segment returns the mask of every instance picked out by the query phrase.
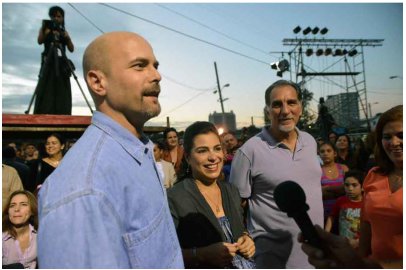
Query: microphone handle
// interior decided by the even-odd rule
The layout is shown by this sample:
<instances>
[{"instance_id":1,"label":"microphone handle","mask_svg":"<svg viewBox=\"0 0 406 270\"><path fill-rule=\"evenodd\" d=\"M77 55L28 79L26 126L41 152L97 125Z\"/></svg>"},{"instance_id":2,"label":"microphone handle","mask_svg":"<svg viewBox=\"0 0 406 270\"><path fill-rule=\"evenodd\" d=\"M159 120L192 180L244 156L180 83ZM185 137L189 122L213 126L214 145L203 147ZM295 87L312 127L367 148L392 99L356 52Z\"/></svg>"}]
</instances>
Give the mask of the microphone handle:
<instances>
[{"instance_id":1,"label":"microphone handle","mask_svg":"<svg viewBox=\"0 0 406 270\"><path fill-rule=\"evenodd\" d=\"M314 247L322 248L322 246L321 241L313 224L306 211L300 211L295 213L292 216L299 227L302 233L304 240Z\"/></svg>"}]
</instances>

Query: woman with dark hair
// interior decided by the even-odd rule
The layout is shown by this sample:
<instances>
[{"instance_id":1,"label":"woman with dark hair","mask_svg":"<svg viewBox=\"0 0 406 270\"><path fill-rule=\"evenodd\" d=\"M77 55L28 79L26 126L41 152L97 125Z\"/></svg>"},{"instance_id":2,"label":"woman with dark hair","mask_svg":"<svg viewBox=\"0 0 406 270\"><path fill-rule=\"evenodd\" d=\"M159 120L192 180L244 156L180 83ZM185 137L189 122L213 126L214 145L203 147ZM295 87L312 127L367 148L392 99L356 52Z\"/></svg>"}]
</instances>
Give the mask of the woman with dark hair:
<instances>
[{"instance_id":1,"label":"woman with dark hair","mask_svg":"<svg viewBox=\"0 0 406 270\"><path fill-rule=\"evenodd\" d=\"M339 134L336 141L336 145L337 153L336 162L345 165L350 169L354 168L355 165L351 143L351 138L346 134Z\"/></svg>"},{"instance_id":2,"label":"woman with dark hair","mask_svg":"<svg viewBox=\"0 0 406 270\"><path fill-rule=\"evenodd\" d=\"M340 164L335 162L335 157L337 156L337 152L335 147L330 141L322 143L319 147L320 149L320 156L323 162L322 167L322 174L321 179L323 202L324 211L324 215L325 221L330 214L332 208L336 201L336 199L345 194L344 185L344 177L345 173L349 170L346 165Z\"/></svg>"},{"instance_id":3,"label":"woman with dark hair","mask_svg":"<svg viewBox=\"0 0 406 270\"><path fill-rule=\"evenodd\" d=\"M37 161L37 165L36 184L37 192L45 180L55 169L60 163L63 157L63 151L65 146L65 142L63 138L60 134L56 133L52 133L47 137L45 145L45 150L46 156L41 159Z\"/></svg>"},{"instance_id":4,"label":"woman with dark hair","mask_svg":"<svg viewBox=\"0 0 406 270\"><path fill-rule=\"evenodd\" d=\"M68 32L66 31L65 27L64 10L58 6L54 6L49 9L49 16L51 20L44 20L38 36L38 44L44 44L44 50L41 59L41 66L39 80L35 92L36 97L34 110L34 114L59 114L70 115L72 107L71 87L70 80L71 72L70 67L74 68L70 61L66 56L66 47L70 52L74 52L74 46Z\"/></svg>"},{"instance_id":5,"label":"woman with dark hair","mask_svg":"<svg viewBox=\"0 0 406 270\"><path fill-rule=\"evenodd\" d=\"M8 199L4 209L3 208L2 229L2 262L3 268L28 268L35 269L37 265L37 239L38 217L37 202L35 196L28 191L19 190L12 193Z\"/></svg>"},{"instance_id":6,"label":"woman with dark hair","mask_svg":"<svg viewBox=\"0 0 406 270\"><path fill-rule=\"evenodd\" d=\"M168 198L172 216L174 221L182 251L184 261L186 268L254 268L255 264L251 259L255 252L255 245L245 228L243 222L243 210L241 206L241 201L237 188L226 182L218 180L222 170L224 155L219 135L214 125L208 122L195 122L185 130L184 141L185 157L189 165L188 177L168 190Z\"/></svg>"},{"instance_id":7,"label":"woman with dark hair","mask_svg":"<svg viewBox=\"0 0 406 270\"><path fill-rule=\"evenodd\" d=\"M165 148L163 152L162 159L169 162L173 164L176 173L179 179L180 173L181 175L182 166L182 162L184 153L184 149L183 148L179 143L178 133L175 128L166 128L163 133L164 142L165 144Z\"/></svg>"},{"instance_id":8,"label":"woman with dark hair","mask_svg":"<svg viewBox=\"0 0 406 270\"><path fill-rule=\"evenodd\" d=\"M375 159L378 165L370 170L364 181L363 187L364 191L364 204L361 213L361 225L360 248L361 255L368 257L378 262L385 268L401 268L403 264L403 106L399 105L390 109L382 114L376 126L376 136Z\"/></svg>"}]
</instances>

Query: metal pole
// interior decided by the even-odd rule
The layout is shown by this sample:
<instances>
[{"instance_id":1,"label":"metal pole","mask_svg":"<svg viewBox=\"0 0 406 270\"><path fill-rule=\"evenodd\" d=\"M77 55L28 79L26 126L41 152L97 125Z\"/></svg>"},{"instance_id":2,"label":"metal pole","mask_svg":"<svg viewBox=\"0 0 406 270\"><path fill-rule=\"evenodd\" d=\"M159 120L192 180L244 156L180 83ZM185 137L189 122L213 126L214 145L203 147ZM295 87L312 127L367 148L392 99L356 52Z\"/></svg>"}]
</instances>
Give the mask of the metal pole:
<instances>
[{"instance_id":1,"label":"metal pole","mask_svg":"<svg viewBox=\"0 0 406 270\"><path fill-rule=\"evenodd\" d=\"M221 90L219 79L217 68L216 62L214 62L215 71L216 75L217 83L218 90L220 103L221 105L222 117L222 121L223 127L226 127L225 118L225 113L224 108L222 95ZM227 130L229 129L227 128L226 128Z\"/></svg>"}]
</instances>

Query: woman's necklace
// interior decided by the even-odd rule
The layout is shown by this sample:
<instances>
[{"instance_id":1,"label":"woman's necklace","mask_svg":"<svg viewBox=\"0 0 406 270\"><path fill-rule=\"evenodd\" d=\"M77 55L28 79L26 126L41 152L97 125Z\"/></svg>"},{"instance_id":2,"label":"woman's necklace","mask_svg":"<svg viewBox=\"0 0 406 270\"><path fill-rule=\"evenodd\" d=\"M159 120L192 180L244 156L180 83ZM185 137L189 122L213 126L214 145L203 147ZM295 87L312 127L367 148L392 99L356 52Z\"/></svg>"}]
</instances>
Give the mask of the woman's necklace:
<instances>
[{"instance_id":1,"label":"woman's necklace","mask_svg":"<svg viewBox=\"0 0 406 270\"><path fill-rule=\"evenodd\" d=\"M328 174L329 172L330 174L333 173L333 170L335 166L333 165L334 166L326 167L325 168Z\"/></svg>"},{"instance_id":2,"label":"woman's necklace","mask_svg":"<svg viewBox=\"0 0 406 270\"><path fill-rule=\"evenodd\" d=\"M206 191L203 191L197 184L198 188L204 197L204 198L208 200L209 204L213 204L211 205L214 206L216 214L219 214L221 211L220 207L221 203L221 193L218 187L216 190L217 192L216 199L217 199L215 203L214 200L212 200Z\"/></svg>"},{"instance_id":3,"label":"woman's necklace","mask_svg":"<svg viewBox=\"0 0 406 270\"><path fill-rule=\"evenodd\" d=\"M61 160L53 160L50 158L48 158L49 163L54 167L57 167L59 165L60 161Z\"/></svg>"}]
</instances>

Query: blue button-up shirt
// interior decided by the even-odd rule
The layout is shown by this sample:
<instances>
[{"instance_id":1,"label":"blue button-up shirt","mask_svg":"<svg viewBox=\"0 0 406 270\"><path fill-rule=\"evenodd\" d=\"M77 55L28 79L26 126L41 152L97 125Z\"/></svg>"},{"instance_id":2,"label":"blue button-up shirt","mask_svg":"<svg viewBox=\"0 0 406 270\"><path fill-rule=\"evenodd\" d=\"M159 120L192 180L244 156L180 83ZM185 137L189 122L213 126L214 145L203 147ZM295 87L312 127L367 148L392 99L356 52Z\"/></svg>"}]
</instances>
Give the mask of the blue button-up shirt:
<instances>
[{"instance_id":1,"label":"blue button-up shirt","mask_svg":"<svg viewBox=\"0 0 406 270\"><path fill-rule=\"evenodd\" d=\"M82 136L69 151L55 171L50 175L42 186L39 195L38 259L40 268L184 268L182 254L168 206L165 191L153 158L153 144L144 136L139 139L103 113L95 112L92 119L92 123Z\"/></svg>"}]
</instances>

